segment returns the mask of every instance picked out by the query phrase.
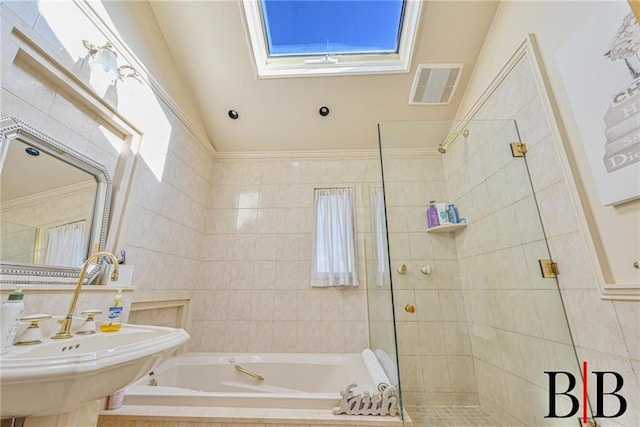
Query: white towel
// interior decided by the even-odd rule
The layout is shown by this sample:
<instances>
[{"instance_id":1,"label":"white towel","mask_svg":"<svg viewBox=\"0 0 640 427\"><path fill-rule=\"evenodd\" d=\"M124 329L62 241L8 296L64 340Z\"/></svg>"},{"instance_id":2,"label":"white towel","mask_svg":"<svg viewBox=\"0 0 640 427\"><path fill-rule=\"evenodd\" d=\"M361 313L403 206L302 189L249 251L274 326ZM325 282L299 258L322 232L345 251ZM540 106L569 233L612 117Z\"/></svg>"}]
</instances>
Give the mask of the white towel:
<instances>
[{"instance_id":1,"label":"white towel","mask_svg":"<svg viewBox=\"0 0 640 427\"><path fill-rule=\"evenodd\" d=\"M374 385L378 391L382 391L390 385L390 381L384 370L378 361L374 353L369 349L365 349L362 353L362 357L366 368Z\"/></svg>"},{"instance_id":2,"label":"white towel","mask_svg":"<svg viewBox=\"0 0 640 427\"><path fill-rule=\"evenodd\" d=\"M398 385L398 373L397 364L390 357L387 353L380 349L376 349L374 352L380 364L390 380L392 385Z\"/></svg>"}]
</instances>

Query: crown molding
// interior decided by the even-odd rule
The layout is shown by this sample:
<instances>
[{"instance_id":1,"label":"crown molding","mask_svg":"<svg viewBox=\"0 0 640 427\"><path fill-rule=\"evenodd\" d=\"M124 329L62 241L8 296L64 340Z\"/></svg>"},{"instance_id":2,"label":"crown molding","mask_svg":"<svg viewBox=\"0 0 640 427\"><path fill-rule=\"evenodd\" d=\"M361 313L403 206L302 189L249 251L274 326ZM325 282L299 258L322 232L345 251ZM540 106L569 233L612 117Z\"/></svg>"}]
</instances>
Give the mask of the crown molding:
<instances>
[{"instance_id":1,"label":"crown molding","mask_svg":"<svg viewBox=\"0 0 640 427\"><path fill-rule=\"evenodd\" d=\"M376 149L362 149L360 150L329 150L285 151L273 151L265 152L257 151L235 152L217 152L215 157L220 160L237 159L283 159L287 158L306 159L355 159L380 158L380 151ZM383 149L383 157L422 156L440 156L436 149Z\"/></svg>"},{"instance_id":2,"label":"crown molding","mask_svg":"<svg viewBox=\"0 0 640 427\"><path fill-rule=\"evenodd\" d=\"M48 191L16 199L0 204L0 211L21 207L27 205L36 203L56 197L63 197L69 194L73 194L95 187L96 183L95 181L88 181L86 182L78 183Z\"/></svg>"}]
</instances>

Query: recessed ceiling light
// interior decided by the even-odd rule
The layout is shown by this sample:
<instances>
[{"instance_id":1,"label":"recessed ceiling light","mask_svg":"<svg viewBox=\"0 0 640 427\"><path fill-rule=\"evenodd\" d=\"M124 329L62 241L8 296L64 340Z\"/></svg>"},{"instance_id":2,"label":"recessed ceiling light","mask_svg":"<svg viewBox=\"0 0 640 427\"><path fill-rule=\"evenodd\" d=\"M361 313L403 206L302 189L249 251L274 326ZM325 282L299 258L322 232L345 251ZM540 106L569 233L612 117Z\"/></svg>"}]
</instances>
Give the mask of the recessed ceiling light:
<instances>
[{"instance_id":1,"label":"recessed ceiling light","mask_svg":"<svg viewBox=\"0 0 640 427\"><path fill-rule=\"evenodd\" d=\"M235 120L239 118L239 113L235 110L230 110L228 111L228 115L231 119Z\"/></svg>"},{"instance_id":2,"label":"recessed ceiling light","mask_svg":"<svg viewBox=\"0 0 640 427\"><path fill-rule=\"evenodd\" d=\"M36 157L40 155L40 152L36 149L32 147L27 147L25 150L26 153L32 156Z\"/></svg>"},{"instance_id":3,"label":"recessed ceiling light","mask_svg":"<svg viewBox=\"0 0 640 427\"><path fill-rule=\"evenodd\" d=\"M324 117L328 116L330 112L329 108L325 106L321 106L319 110L319 114Z\"/></svg>"}]
</instances>

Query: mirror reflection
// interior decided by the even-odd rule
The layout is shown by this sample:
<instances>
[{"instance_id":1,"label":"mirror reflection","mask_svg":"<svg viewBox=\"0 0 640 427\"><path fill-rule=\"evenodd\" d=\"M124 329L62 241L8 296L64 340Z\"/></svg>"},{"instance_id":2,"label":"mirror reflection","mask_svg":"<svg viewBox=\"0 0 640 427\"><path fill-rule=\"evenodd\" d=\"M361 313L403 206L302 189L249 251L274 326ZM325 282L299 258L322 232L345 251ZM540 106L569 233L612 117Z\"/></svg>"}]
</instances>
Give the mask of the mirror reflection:
<instances>
[{"instance_id":1,"label":"mirror reflection","mask_svg":"<svg viewBox=\"0 0 640 427\"><path fill-rule=\"evenodd\" d=\"M8 148L2 173L0 188L0 247L3 261L74 267L80 267L87 253L97 187L97 182L94 176L51 155L38 149L19 139L13 139Z\"/></svg>"},{"instance_id":2,"label":"mirror reflection","mask_svg":"<svg viewBox=\"0 0 640 427\"><path fill-rule=\"evenodd\" d=\"M1 158L0 169L0 261L3 273L16 274L61 275L60 271L65 270L64 276L72 276L90 254L104 249L111 183L105 168L71 149L14 118L2 118L0 130Z\"/></svg>"}]
</instances>

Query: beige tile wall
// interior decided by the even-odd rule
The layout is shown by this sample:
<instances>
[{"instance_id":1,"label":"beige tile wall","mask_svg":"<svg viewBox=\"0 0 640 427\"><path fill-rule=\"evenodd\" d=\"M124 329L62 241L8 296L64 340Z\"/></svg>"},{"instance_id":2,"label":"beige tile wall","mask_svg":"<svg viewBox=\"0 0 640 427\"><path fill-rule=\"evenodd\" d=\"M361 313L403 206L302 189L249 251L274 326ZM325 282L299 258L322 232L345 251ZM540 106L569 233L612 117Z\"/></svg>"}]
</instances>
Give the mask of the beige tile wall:
<instances>
[{"instance_id":1,"label":"beige tile wall","mask_svg":"<svg viewBox=\"0 0 640 427\"><path fill-rule=\"evenodd\" d=\"M33 228L18 224L10 223L6 219L2 221L1 233L3 238L0 244L0 251L3 255L4 260L10 260L14 262L21 262L26 263L33 262L34 258L37 254L36 244L37 230Z\"/></svg>"},{"instance_id":2,"label":"beige tile wall","mask_svg":"<svg viewBox=\"0 0 640 427\"><path fill-rule=\"evenodd\" d=\"M426 233L426 209L430 200L448 201L441 156L403 156L384 152L383 158L392 279L393 284L403 402L408 405L470 405L478 403L469 336L459 273L455 241L451 234ZM421 266L427 264L432 267L432 275L426 275L421 272ZM408 303L416 306L416 312L412 315L403 309ZM407 275L398 274L397 268L403 264L407 266Z\"/></svg>"},{"instance_id":3,"label":"beige tile wall","mask_svg":"<svg viewBox=\"0 0 640 427\"><path fill-rule=\"evenodd\" d=\"M470 217L470 226L456 238L460 259L460 267L481 405L506 425L547 425L547 379L544 370L568 370L578 375L579 370L564 314L566 310L580 361L587 360L591 370L611 370L620 372L625 378L624 395L628 398L630 408L622 418L603 421L610 425L638 425L638 328L639 311L637 303L602 301L597 285L557 156L557 142L553 141L528 60L526 56L511 72L478 114L478 118L485 119L510 117L515 119L520 137L528 146L527 161L551 255L560 267L559 284L564 304L560 301L555 280L540 279L537 260L548 255L531 190L526 184L526 171L520 160L511 159L504 140L513 131L476 123L466 143L455 144L443 159L449 194Z\"/></svg>"},{"instance_id":4,"label":"beige tile wall","mask_svg":"<svg viewBox=\"0 0 640 427\"><path fill-rule=\"evenodd\" d=\"M58 194L48 197L39 197L35 200L20 203L9 208L0 208L1 221L30 227L32 232L37 229L39 234L39 242L36 246L39 250L38 258L44 262L46 255L49 228L84 220L85 224L85 242L89 241L91 230L91 220L95 201L96 187L89 188L71 193ZM3 229L2 249L3 259L12 259L8 255L16 252L17 247L5 246L6 236ZM25 240L27 244L34 244L33 234L24 236L13 244L23 245L18 247L24 248ZM31 247L22 262L32 263L34 258L32 245Z\"/></svg>"},{"instance_id":5,"label":"beige tile wall","mask_svg":"<svg viewBox=\"0 0 640 427\"><path fill-rule=\"evenodd\" d=\"M112 135L96 117L81 110L71 108L63 89L56 86L43 75L34 70L19 63L12 63L2 72L2 93L0 104L2 115L12 115L77 151L105 166L112 178L115 172L119 152L112 144L110 139ZM15 50L11 47L10 40L2 44L2 55L11 57ZM36 86L38 90L25 90L24 86ZM5 20L3 14L3 25L7 25Z\"/></svg>"},{"instance_id":6,"label":"beige tile wall","mask_svg":"<svg viewBox=\"0 0 640 427\"><path fill-rule=\"evenodd\" d=\"M367 187L380 181L379 169L375 160L293 158L277 159L255 158L216 160L213 170L202 254L206 267L206 279L194 293L192 315L194 328L193 347L201 351L268 352L359 352L368 346L367 303L364 249L368 228ZM358 271L361 282L358 288L311 288L310 283L314 187L354 186L356 190L356 221L358 248Z\"/></svg>"},{"instance_id":7,"label":"beige tile wall","mask_svg":"<svg viewBox=\"0 0 640 427\"><path fill-rule=\"evenodd\" d=\"M74 62L64 50L58 39L47 25L46 20L40 13L37 2L4 2L0 7L2 23L1 65L3 71L1 77L2 94L0 102L1 115L12 115L77 151L104 165L112 177L114 176L122 142L91 110L83 106L72 96L67 87L59 86L44 73L17 55L19 46L24 45L10 32L14 26L24 33L55 59L72 70ZM86 20L77 24L78 28L92 25Z\"/></svg>"},{"instance_id":8,"label":"beige tile wall","mask_svg":"<svg viewBox=\"0 0 640 427\"><path fill-rule=\"evenodd\" d=\"M138 160L134 172L131 192L125 214L119 245L128 251L128 262L136 266L133 284L138 286L135 296L135 301L147 301L198 297L195 290L205 286L207 278L204 274L202 247L205 235L204 230L207 212L206 206L209 189L209 173L212 163L210 156L190 135L176 118L167 112L166 116L172 128L161 179L156 176L142 154ZM189 324L188 331L193 334L194 328ZM142 143L153 144L150 140ZM190 340L190 347L195 340Z\"/></svg>"},{"instance_id":9,"label":"beige tile wall","mask_svg":"<svg viewBox=\"0 0 640 427\"><path fill-rule=\"evenodd\" d=\"M128 322L138 324L172 327L181 327L181 315L179 307L164 307L151 310L139 310L131 311L129 317Z\"/></svg>"}]
</instances>

